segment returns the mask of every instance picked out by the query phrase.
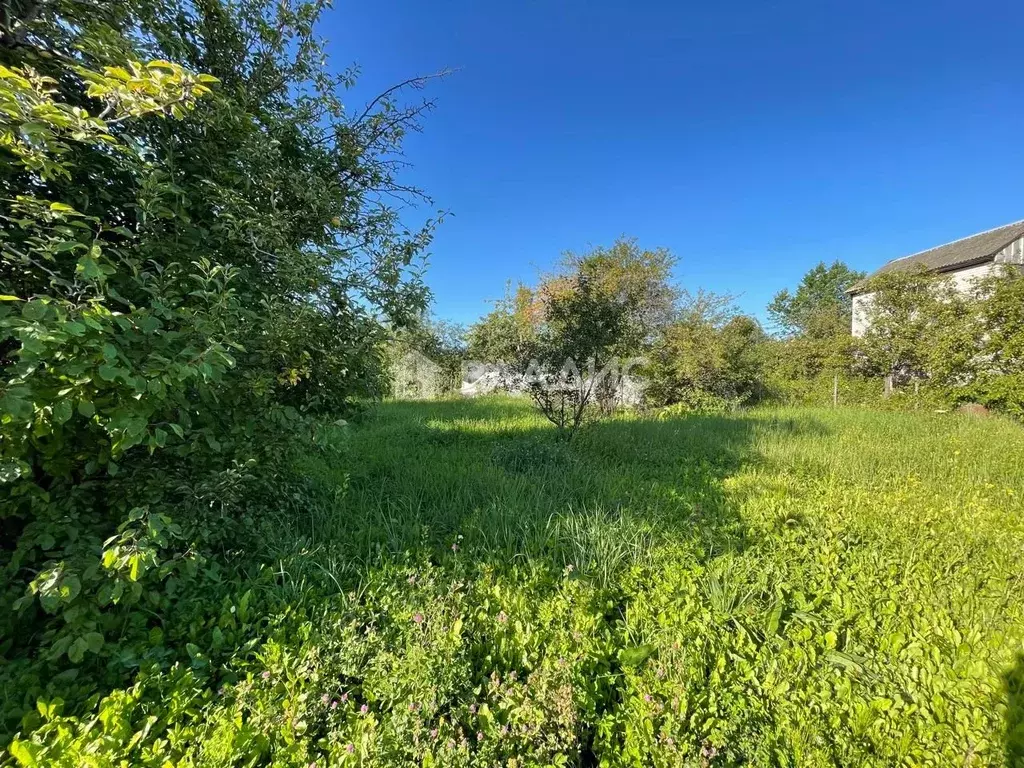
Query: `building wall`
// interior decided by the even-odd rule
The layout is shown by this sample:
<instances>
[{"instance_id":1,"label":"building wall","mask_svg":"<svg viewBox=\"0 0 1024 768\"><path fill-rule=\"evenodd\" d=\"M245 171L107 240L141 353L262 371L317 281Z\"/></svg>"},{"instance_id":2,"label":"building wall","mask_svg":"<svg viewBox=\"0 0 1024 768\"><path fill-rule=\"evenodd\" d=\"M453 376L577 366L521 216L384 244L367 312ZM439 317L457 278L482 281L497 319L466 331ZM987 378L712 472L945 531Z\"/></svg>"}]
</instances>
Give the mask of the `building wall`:
<instances>
[{"instance_id":1,"label":"building wall","mask_svg":"<svg viewBox=\"0 0 1024 768\"><path fill-rule=\"evenodd\" d=\"M874 293L864 293L853 296L852 303L852 323L851 332L854 337L859 337L863 336L869 325L867 317L867 312L873 300Z\"/></svg>"},{"instance_id":2,"label":"building wall","mask_svg":"<svg viewBox=\"0 0 1024 768\"><path fill-rule=\"evenodd\" d=\"M956 290L964 293L973 290L978 280L988 276L1000 268L994 261L947 273L943 275ZM858 337L863 336L869 326L868 311L873 300L874 293L865 293L854 296L852 302L852 318L851 331L853 336Z\"/></svg>"}]
</instances>

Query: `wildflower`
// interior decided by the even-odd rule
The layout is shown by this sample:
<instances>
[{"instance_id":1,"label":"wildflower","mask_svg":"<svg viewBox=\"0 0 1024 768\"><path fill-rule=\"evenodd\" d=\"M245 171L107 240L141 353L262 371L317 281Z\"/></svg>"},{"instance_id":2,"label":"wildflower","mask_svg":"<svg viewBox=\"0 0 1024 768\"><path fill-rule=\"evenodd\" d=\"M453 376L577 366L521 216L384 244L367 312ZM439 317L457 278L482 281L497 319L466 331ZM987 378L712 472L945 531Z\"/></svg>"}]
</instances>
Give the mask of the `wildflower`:
<instances>
[{"instance_id":1,"label":"wildflower","mask_svg":"<svg viewBox=\"0 0 1024 768\"><path fill-rule=\"evenodd\" d=\"M652 698L650 694L645 694L643 698L644 698L644 701L648 703L652 701Z\"/></svg>"},{"instance_id":2,"label":"wildflower","mask_svg":"<svg viewBox=\"0 0 1024 768\"><path fill-rule=\"evenodd\" d=\"M341 695L341 701L343 702L347 702L349 697L349 693L345 692Z\"/></svg>"},{"instance_id":3,"label":"wildflower","mask_svg":"<svg viewBox=\"0 0 1024 768\"><path fill-rule=\"evenodd\" d=\"M482 731L477 731L476 736L477 741L482 741L484 737L484 735Z\"/></svg>"},{"instance_id":4,"label":"wildflower","mask_svg":"<svg viewBox=\"0 0 1024 768\"><path fill-rule=\"evenodd\" d=\"M269 679L271 675L270 671L264 671L262 674L262 678L265 680Z\"/></svg>"},{"instance_id":5,"label":"wildflower","mask_svg":"<svg viewBox=\"0 0 1024 768\"><path fill-rule=\"evenodd\" d=\"M515 670L511 670L508 676L509 681L515 682L517 679L517 673Z\"/></svg>"},{"instance_id":6,"label":"wildflower","mask_svg":"<svg viewBox=\"0 0 1024 768\"><path fill-rule=\"evenodd\" d=\"M501 623L506 623L508 618L507 615L504 611L501 611L497 616L497 620Z\"/></svg>"},{"instance_id":7,"label":"wildflower","mask_svg":"<svg viewBox=\"0 0 1024 768\"><path fill-rule=\"evenodd\" d=\"M360 710L361 714L367 714L368 712L368 705L364 704L360 707Z\"/></svg>"},{"instance_id":8,"label":"wildflower","mask_svg":"<svg viewBox=\"0 0 1024 768\"><path fill-rule=\"evenodd\" d=\"M413 621L417 624L422 624L425 619L421 613L417 612L413 617Z\"/></svg>"},{"instance_id":9,"label":"wildflower","mask_svg":"<svg viewBox=\"0 0 1024 768\"><path fill-rule=\"evenodd\" d=\"M416 581L416 577L413 573L413 575L410 575L407 579L407 583L411 584L410 585L415 583Z\"/></svg>"},{"instance_id":10,"label":"wildflower","mask_svg":"<svg viewBox=\"0 0 1024 768\"><path fill-rule=\"evenodd\" d=\"M477 712L477 708L476 704L471 704L469 708L469 712L472 714L476 714Z\"/></svg>"},{"instance_id":11,"label":"wildflower","mask_svg":"<svg viewBox=\"0 0 1024 768\"><path fill-rule=\"evenodd\" d=\"M338 700L337 702L336 700L331 702L330 707L331 710L336 710L338 705Z\"/></svg>"},{"instance_id":12,"label":"wildflower","mask_svg":"<svg viewBox=\"0 0 1024 768\"><path fill-rule=\"evenodd\" d=\"M437 728L433 728L430 732L430 738L435 741L438 735L438 730Z\"/></svg>"},{"instance_id":13,"label":"wildflower","mask_svg":"<svg viewBox=\"0 0 1024 768\"><path fill-rule=\"evenodd\" d=\"M329 703L330 699L330 698L329 694L325 693L324 693L321 698L323 704L327 705Z\"/></svg>"},{"instance_id":14,"label":"wildflower","mask_svg":"<svg viewBox=\"0 0 1024 768\"><path fill-rule=\"evenodd\" d=\"M453 552L457 552L459 548L459 547L458 543L452 543L451 548Z\"/></svg>"},{"instance_id":15,"label":"wildflower","mask_svg":"<svg viewBox=\"0 0 1024 768\"><path fill-rule=\"evenodd\" d=\"M354 754L354 744L350 743L346 745L346 751L350 754Z\"/></svg>"}]
</instances>

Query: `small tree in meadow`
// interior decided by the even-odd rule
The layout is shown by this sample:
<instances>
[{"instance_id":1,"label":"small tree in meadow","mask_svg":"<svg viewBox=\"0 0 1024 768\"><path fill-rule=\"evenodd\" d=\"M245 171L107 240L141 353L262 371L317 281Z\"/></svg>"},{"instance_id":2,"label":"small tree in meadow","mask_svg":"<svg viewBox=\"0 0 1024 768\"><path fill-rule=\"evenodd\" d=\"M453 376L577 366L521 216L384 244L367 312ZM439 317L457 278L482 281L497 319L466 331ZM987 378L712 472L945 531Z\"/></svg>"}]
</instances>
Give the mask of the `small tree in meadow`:
<instances>
[{"instance_id":1,"label":"small tree in meadow","mask_svg":"<svg viewBox=\"0 0 1024 768\"><path fill-rule=\"evenodd\" d=\"M536 289L520 285L499 302L493 311L470 330L468 357L504 365L512 376L525 387L543 414L561 430L573 435L595 405L610 411L621 380L621 363L646 353L675 313L678 291L669 280L674 258L665 249L643 250L633 240L621 239L608 248L595 248L582 254L566 253L558 272L544 278Z\"/></svg>"}]
</instances>

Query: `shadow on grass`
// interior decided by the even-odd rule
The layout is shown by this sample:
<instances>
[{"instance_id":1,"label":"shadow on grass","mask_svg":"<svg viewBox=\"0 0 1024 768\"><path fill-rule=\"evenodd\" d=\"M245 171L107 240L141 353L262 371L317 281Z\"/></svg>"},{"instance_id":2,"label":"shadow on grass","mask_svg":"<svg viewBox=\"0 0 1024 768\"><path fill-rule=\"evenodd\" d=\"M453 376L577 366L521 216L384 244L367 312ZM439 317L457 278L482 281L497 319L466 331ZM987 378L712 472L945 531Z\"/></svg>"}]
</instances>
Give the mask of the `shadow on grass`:
<instances>
[{"instance_id":1,"label":"shadow on grass","mask_svg":"<svg viewBox=\"0 0 1024 768\"><path fill-rule=\"evenodd\" d=\"M348 473L349 491L335 518L318 523L319 540L342 544L344 566L368 566L407 552L427 553L439 559L455 547L477 563L507 564L524 561L560 569L570 565L607 587L625 567L652 563L653 552L668 546L680 556L701 560L746 547L747 536L735 503L727 494L723 482L746 464L762 461L757 442L773 435L820 434L826 430L816 421L744 415L692 415L665 420L626 417L591 423L568 445L524 401L485 400L383 404L354 431L344 472Z\"/></svg>"}]
</instances>

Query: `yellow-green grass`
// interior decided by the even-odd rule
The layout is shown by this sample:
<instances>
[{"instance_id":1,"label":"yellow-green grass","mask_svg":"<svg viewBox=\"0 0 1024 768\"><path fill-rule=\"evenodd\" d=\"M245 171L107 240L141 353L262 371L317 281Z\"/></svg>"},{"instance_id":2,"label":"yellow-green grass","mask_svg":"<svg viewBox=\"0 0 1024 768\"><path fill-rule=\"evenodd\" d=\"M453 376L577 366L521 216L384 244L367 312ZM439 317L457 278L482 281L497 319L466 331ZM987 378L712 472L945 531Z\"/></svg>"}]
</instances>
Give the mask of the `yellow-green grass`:
<instances>
[{"instance_id":1,"label":"yellow-green grass","mask_svg":"<svg viewBox=\"0 0 1024 768\"><path fill-rule=\"evenodd\" d=\"M1021 764L1024 749L1024 431L1014 422L949 414L783 409L666 418L624 415L589 426L567 445L522 400L487 400L383 404L349 428L338 457L307 461L306 471L333 501L290 523L267 545L275 564L256 592L272 614L255 645L225 661L224 691L216 696L194 693L207 679L192 671L185 684L167 678L135 693L141 702L164 702L188 688L192 708L172 755L186 764L361 765L856 766L992 766ZM85 749L91 738L76 721L74 749Z\"/></svg>"}]
</instances>

